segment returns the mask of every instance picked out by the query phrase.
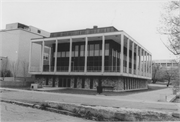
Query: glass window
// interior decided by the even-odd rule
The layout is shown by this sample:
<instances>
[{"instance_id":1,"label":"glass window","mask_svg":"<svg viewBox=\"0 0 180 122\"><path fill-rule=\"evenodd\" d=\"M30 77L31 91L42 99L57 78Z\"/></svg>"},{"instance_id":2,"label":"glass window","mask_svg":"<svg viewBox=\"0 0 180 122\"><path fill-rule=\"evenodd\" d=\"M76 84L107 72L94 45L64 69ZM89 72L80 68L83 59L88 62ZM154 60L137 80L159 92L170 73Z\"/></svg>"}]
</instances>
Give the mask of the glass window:
<instances>
[{"instance_id":1,"label":"glass window","mask_svg":"<svg viewBox=\"0 0 180 122\"><path fill-rule=\"evenodd\" d=\"M61 57L61 52L58 52L57 57Z\"/></svg>"},{"instance_id":2,"label":"glass window","mask_svg":"<svg viewBox=\"0 0 180 122\"><path fill-rule=\"evenodd\" d=\"M62 52L62 56L60 57L65 57L65 52Z\"/></svg>"},{"instance_id":3,"label":"glass window","mask_svg":"<svg viewBox=\"0 0 180 122\"><path fill-rule=\"evenodd\" d=\"M79 48L77 44L75 47L75 51L78 51L78 47Z\"/></svg>"},{"instance_id":4,"label":"glass window","mask_svg":"<svg viewBox=\"0 0 180 122\"><path fill-rule=\"evenodd\" d=\"M82 51L86 50L84 48L84 45L81 45L80 50Z\"/></svg>"},{"instance_id":5,"label":"glass window","mask_svg":"<svg viewBox=\"0 0 180 122\"><path fill-rule=\"evenodd\" d=\"M78 51L75 51L75 57L78 57Z\"/></svg>"},{"instance_id":6,"label":"glass window","mask_svg":"<svg viewBox=\"0 0 180 122\"><path fill-rule=\"evenodd\" d=\"M90 46L90 50L94 50L94 45L91 44Z\"/></svg>"},{"instance_id":7,"label":"glass window","mask_svg":"<svg viewBox=\"0 0 180 122\"><path fill-rule=\"evenodd\" d=\"M109 44L107 42L105 45L105 50L107 50L108 49L109 51Z\"/></svg>"},{"instance_id":8,"label":"glass window","mask_svg":"<svg viewBox=\"0 0 180 122\"><path fill-rule=\"evenodd\" d=\"M95 56L99 56L99 50L95 50Z\"/></svg>"},{"instance_id":9,"label":"glass window","mask_svg":"<svg viewBox=\"0 0 180 122\"><path fill-rule=\"evenodd\" d=\"M95 50L99 50L99 44L95 44Z\"/></svg>"},{"instance_id":10,"label":"glass window","mask_svg":"<svg viewBox=\"0 0 180 122\"><path fill-rule=\"evenodd\" d=\"M84 56L84 50L82 51L80 51L80 56Z\"/></svg>"},{"instance_id":11,"label":"glass window","mask_svg":"<svg viewBox=\"0 0 180 122\"><path fill-rule=\"evenodd\" d=\"M66 57L69 57L69 51L66 52Z\"/></svg>"},{"instance_id":12,"label":"glass window","mask_svg":"<svg viewBox=\"0 0 180 122\"><path fill-rule=\"evenodd\" d=\"M72 51L72 57L74 57L74 51Z\"/></svg>"}]
</instances>

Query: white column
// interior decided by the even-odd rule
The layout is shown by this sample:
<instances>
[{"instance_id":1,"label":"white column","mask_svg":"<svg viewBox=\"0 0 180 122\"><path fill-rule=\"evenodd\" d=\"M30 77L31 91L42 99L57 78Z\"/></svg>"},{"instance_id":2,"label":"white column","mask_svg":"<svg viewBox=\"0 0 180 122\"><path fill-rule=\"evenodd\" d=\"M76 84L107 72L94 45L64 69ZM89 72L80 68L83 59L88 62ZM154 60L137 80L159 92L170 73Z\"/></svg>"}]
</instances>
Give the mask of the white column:
<instances>
[{"instance_id":1,"label":"white column","mask_svg":"<svg viewBox=\"0 0 180 122\"><path fill-rule=\"evenodd\" d=\"M86 36L85 41L85 65L84 72L87 72L87 62L88 50L88 38Z\"/></svg>"},{"instance_id":2,"label":"white column","mask_svg":"<svg viewBox=\"0 0 180 122\"><path fill-rule=\"evenodd\" d=\"M102 72L104 72L104 56L105 44L105 36L103 34L102 39Z\"/></svg>"},{"instance_id":3,"label":"white column","mask_svg":"<svg viewBox=\"0 0 180 122\"><path fill-rule=\"evenodd\" d=\"M127 73L129 73L129 42L130 42L128 38L127 40Z\"/></svg>"},{"instance_id":4,"label":"white column","mask_svg":"<svg viewBox=\"0 0 180 122\"><path fill-rule=\"evenodd\" d=\"M30 73L31 69L31 62L32 50L32 42L30 41L29 56L29 63L28 70Z\"/></svg>"},{"instance_id":5,"label":"white column","mask_svg":"<svg viewBox=\"0 0 180 122\"><path fill-rule=\"evenodd\" d=\"M51 48L49 48L49 58L48 56L49 60L49 73L51 70Z\"/></svg>"},{"instance_id":6,"label":"white column","mask_svg":"<svg viewBox=\"0 0 180 122\"><path fill-rule=\"evenodd\" d=\"M148 69L147 71L148 66L148 62L147 55L147 51L145 55L146 57L146 76L148 76Z\"/></svg>"},{"instance_id":7,"label":"white column","mask_svg":"<svg viewBox=\"0 0 180 122\"><path fill-rule=\"evenodd\" d=\"M138 75L139 71L138 72L139 62L139 58L138 49L138 45L136 43L136 75Z\"/></svg>"},{"instance_id":8,"label":"white column","mask_svg":"<svg viewBox=\"0 0 180 122\"><path fill-rule=\"evenodd\" d=\"M71 65L72 53L72 38L70 38L70 42L69 51L69 70L68 68L70 74L71 70Z\"/></svg>"},{"instance_id":9,"label":"white column","mask_svg":"<svg viewBox=\"0 0 180 122\"><path fill-rule=\"evenodd\" d=\"M44 58L44 41L42 41L42 51L41 55L42 53L41 58L41 72L43 72L43 68Z\"/></svg>"},{"instance_id":10,"label":"white column","mask_svg":"<svg viewBox=\"0 0 180 122\"><path fill-rule=\"evenodd\" d=\"M132 74L134 74L134 42L132 42Z\"/></svg>"},{"instance_id":11,"label":"white column","mask_svg":"<svg viewBox=\"0 0 180 122\"><path fill-rule=\"evenodd\" d=\"M121 46L120 59L120 71L122 75L123 73L123 64L124 50L124 36L125 35L121 34Z\"/></svg>"},{"instance_id":12,"label":"white column","mask_svg":"<svg viewBox=\"0 0 180 122\"><path fill-rule=\"evenodd\" d=\"M54 68L54 72L58 71L57 70L57 54L58 44L58 40L56 38L55 49L55 55Z\"/></svg>"},{"instance_id":13,"label":"white column","mask_svg":"<svg viewBox=\"0 0 180 122\"><path fill-rule=\"evenodd\" d=\"M142 48L140 47L139 46L140 50L139 61L140 66L140 70L139 71L141 77L142 74L142 60L141 62L142 54Z\"/></svg>"}]
</instances>

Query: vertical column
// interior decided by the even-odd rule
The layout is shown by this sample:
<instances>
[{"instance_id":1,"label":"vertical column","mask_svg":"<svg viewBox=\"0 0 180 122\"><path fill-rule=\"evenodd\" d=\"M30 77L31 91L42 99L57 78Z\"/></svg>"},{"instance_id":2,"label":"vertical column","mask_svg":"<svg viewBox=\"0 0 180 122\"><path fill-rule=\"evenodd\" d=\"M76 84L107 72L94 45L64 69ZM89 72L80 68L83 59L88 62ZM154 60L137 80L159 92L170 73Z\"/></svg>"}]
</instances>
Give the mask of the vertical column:
<instances>
[{"instance_id":1,"label":"vertical column","mask_svg":"<svg viewBox=\"0 0 180 122\"><path fill-rule=\"evenodd\" d=\"M147 75L149 78L149 53L147 53Z\"/></svg>"},{"instance_id":2,"label":"vertical column","mask_svg":"<svg viewBox=\"0 0 180 122\"><path fill-rule=\"evenodd\" d=\"M28 69L30 73L31 70L31 59L32 55L31 57L32 53L32 42L30 40L30 44L29 57L29 64Z\"/></svg>"},{"instance_id":3,"label":"vertical column","mask_svg":"<svg viewBox=\"0 0 180 122\"><path fill-rule=\"evenodd\" d=\"M134 74L134 42L132 42L132 74Z\"/></svg>"},{"instance_id":4,"label":"vertical column","mask_svg":"<svg viewBox=\"0 0 180 122\"><path fill-rule=\"evenodd\" d=\"M104 71L104 56L105 44L105 36L103 34L102 39L102 68L101 69L103 73Z\"/></svg>"},{"instance_id":5,"label":"vertical column","mask_svg":"<svg viewBox=\"0 0 180 122\"><path fill-rule=\"evenodd\" d=\"M72 52L72 38L70 38L70 42L69 53L69 70L68 68L70 74L71 70L71 64Z\"/></svg>"},{"instance_id":6,"label":"vertical column","mask_svg":"<svg viewBox=\"0 0 180 122\"><path fill-rule=\"evenodd\" d=\"M128 38L127 41L127 67L126 67L127 69L127 73L129 73L129 44L130 42Z\"/></svg>"},{"instance_id":7,"label":"vertical column","mask_svg":"<svg viewBox=\"0 0 180 122\"><path fill-rule=\"evenodd\" d=\"M144 76L148 76L148 69L147 71L148 66L147 68L148 63L147 56L147 51L145 55L146 57L146 75Z\"/></svg>"},{"instance_id":8,"label":"vertical column","mask_svg":"<svg viewBox=\"0 0 180 122\"><path fill-rule=\"evenodd\" d=\"M51 48L48 49L50 49L49 54L49 73L51 70Z\"/></svg>"},{"instance_id":9,"label":"vertical column","mask_svg":"<svg viewBox=\"0 0 180 122\"><path fill-rule=\"evenodd\" d=\"M44 41L43 39L42 46L42 51L41 55L42 53L41 58L41 72L43 72L43 68L44 58Z\"/></svg>"},{"instance_id":10,"label":"vertical column","mask_svg":"<svg viewBox=\"0 0 180 122\"><path fill-rule=\"evenodd\" d=\"M141 62L142 54L142 48L139 47L140 51L139 58L139 66L140 64L139 74L142 75L142 60Z\"/></svg>"},{"instance_id":11,"label":"vertical column","mask_svg":"<svg viewBox=\"0 0 180 122\"><path fill-rule=\"evenodd\" d=\"M121 43L121 47L120 50L121 48L120 57L120 71L122 75L123 73L123 62L124 58L123 60L124 54L124 36L125 35L121 34L121 40L120 38Z\"/></svg>"},{"instance_id":12,"label":"vertical column","mask_svg":"<svg viewBox=\"0 0 180 122\"><path fill-rule=\"evenodd\" d=\"M150 54L150 74L152 77L152 56Z\"/></svg>"},{"instance_id":13,"label":"vertical column","mask_svg":"<svg viewBox=\"0 0 180 122\"><path fill-rule=\"evenodd\" d=\"M58 40L56 38L55 51L55 55L54 68L54 72L58 71L57 70L57 54L58 44Z\"/></svg>"},{"instance_id":14,"label":"vertical column","mask_svg":"<svg viewBox=\"0 0 180 122\"><path fill-rule=\"evenodd\" d=\"M84 71L86 74L87 70L87 55L88 53L87 52L88 48L87 50L88 46L88 38L86 36L85 41L85 66Z\"/></svg>"},{"instance_id":15,"label":"vertical column","mask_svg":"<svg viewBox=\"0 0 180 122\"><path fill-rule=\"evenodd\" d=\"M138 58L139 56L138 51L139 53L138 49L138 45L136 43L136 75L138 75L139 71L138 73L138 69L139 65L138 66L139 62L138 64L139 61Z\"/></svg>"}]
</instances>

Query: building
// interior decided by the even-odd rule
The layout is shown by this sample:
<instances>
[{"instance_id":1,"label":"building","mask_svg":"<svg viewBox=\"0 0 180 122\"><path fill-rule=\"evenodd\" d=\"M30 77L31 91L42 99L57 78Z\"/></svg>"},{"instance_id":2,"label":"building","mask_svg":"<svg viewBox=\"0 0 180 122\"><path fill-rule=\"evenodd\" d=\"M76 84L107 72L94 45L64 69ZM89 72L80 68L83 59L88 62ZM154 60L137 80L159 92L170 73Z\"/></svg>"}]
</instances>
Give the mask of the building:
<instances>
[{"instance_id":1,"label":"building","mask_svg":"<svg viewBox=\"0 0 180 122\"><path fill-rule=\"evenodd\" d=\"M126 33L124 31L120 31L113 27L109 27L99 28L95 26L91 29L86 29L71 31L61 32L57 32L51 33L50 37L46 38L40 38L32 39L31 43L29 63L30 63L29 72L30 74L35 76L38 83L45 85L50 85L54 87L68 87L73 88L94 89L98 86L109 86L114 87L114 91L123 91L141 89L147 89L147 82L151 77L152 72L151 61L152 58L151 53Z\"/></svg>"},{"instance_id":2,"label":"building","mask_svg":"<svg viewBox=\"0 0 180 122\"><path fill-rule=\"evenodd\" d=\"M32 26L28 26L20 23L11 23L13 24L8 24L6 25L6 29L2 30L0 30L0 57L7 57L5 58L1 58L2 60L0 60L0 70L2 69L3 61L4 60L6 59L8 62L8 69L6 70L11 70L11 71L13 75L13 68L19 69L16 75L18 77L23 77L24 75L23 69L24 71L25 69L28 74L29 53L30 47L30 42L32 38L40 38L49 37L50 35L50 33Z\"/></svg>"},{"instance_id":3,"label":"building","mask_svg":"<svg viewBox=\"0 0 180 122\"><path fill-rule=\"evenodd\" d=\"M174 60L153 60L152 62L154 63L152 64L158 66L159 64L160 68L170 69L171 68L178 68L178 62Z\"/></svg>"}]
</instances>

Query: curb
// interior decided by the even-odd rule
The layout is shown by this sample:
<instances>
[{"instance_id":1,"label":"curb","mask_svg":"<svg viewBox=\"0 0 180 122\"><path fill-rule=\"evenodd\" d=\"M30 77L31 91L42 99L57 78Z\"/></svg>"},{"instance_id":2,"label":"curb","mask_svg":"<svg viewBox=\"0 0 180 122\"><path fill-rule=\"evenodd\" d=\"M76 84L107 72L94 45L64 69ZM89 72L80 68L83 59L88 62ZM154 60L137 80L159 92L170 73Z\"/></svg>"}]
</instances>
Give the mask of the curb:
<instances>
[{"instance_id":1,"label":"curb","mask_svg":"<svg viewBox=\"0 0 180 122\"><path fill-rule=\"evenodd\" d=\"M71 103L67 103L52 101L46 101L42 103L36 104L27 103L18 101L4 100L0 100L1 102L5 102L14 104L21 105L26 107L30 107L34 108L48 111L62 114L79 117L91 120L102 121L180 121L180 113L175 113L165 112L146 110L135 109L125 108L118 108L99 106L94 106L79 104Z\"/></svg>"}]
</instances>

